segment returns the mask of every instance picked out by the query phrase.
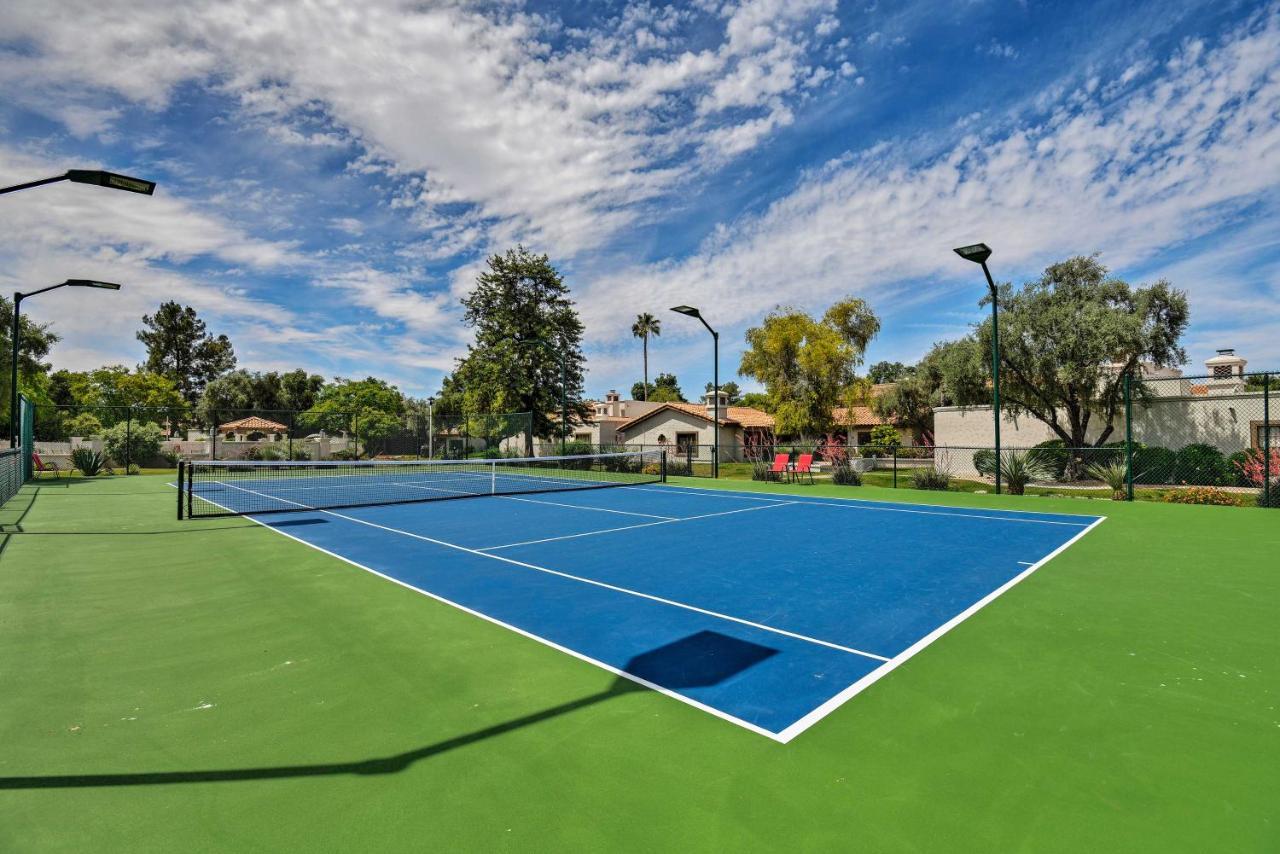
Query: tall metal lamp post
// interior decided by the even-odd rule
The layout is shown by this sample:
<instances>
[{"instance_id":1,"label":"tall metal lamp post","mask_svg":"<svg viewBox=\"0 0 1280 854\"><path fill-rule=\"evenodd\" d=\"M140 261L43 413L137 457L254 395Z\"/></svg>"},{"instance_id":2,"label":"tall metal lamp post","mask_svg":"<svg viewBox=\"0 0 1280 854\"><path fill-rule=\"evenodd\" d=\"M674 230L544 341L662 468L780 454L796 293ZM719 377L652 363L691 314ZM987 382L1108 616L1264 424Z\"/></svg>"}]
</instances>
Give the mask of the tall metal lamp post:
<instances>
[{"instance_id":1,"label":"tall metal lamp post","mask_svg":"<svg viewBox=\"0 0 1280 854\"><path fill-rule=\"evenodd\" d=\"M428 459L434 459L434 422L433 424L435 396L428 396L428 402Z\"/></svg>"},{"instance_id":2,"label":"tall metal lamp post","mask_svg":"<svg viewBox=\"0 0 1280 854\"><path fill-rule=\"evenodd\" d=\"M64 287L85 287L112 290L120 290L121 284L82 279L70 279L60 283L26 293L16 292L13 299L13 311L11 335L11 359L10 432L11 436L10 447L15 447L17 443L18 427L18 368L20 333L20 307L23 300L33 296Z\"/></svg>"},{"instance_id":3,"label":"tall metal lamp post","mask_svg":"<svg viewBox=\"0 0 1280 854\"><path fill-rule=\"evenodd\" d=\"M718 358L718 332L710 326L697 308L685 305L670 308L675 312L699 319L713 337L713 391L714 411L712 462L712 470L713 478L718 478L720 410L719 403Z\"/></svg>"},{"instance_id":4,"label":"tall metal lamp post","mask_svg":"<svg viewBox=\"0 0 1280 854\"><path fill-rule=\"evenodd\" d=\"M998 291L986 263L987 259L991 256L992 251L984 242L954 249L961 258L980 264L984 273L990 290L992 309L992 356L995 464L994 474L996 495L1001 493L1001 452L1000 431L1001 421L1000 398L998 302Z\"/></svg>"}]
</instances>

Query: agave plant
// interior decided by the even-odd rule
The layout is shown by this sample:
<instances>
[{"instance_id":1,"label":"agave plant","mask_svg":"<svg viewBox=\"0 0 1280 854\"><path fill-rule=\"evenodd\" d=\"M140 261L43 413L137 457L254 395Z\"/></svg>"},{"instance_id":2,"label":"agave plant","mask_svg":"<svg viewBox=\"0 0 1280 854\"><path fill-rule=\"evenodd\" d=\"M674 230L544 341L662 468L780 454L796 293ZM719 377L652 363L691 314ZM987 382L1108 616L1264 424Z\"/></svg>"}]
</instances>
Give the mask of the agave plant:
<instances>
[{"instance_id":1,"label":"agave plant","mask_svg":"<svg viewBox=\"0 0 1280 854\"><path fill-rule=\"evenodd\" d=\"M1089 467L1088 474L1092 477L1105 483L1112 492L1113 500L1126 500L1127 494L1128 473L1125 465L1119 461L1106 464L1100 464Z\"/></svg>"},{"instance_id":2,"label":"agave plant","mask_svg":"<svg viewBox=\"0 0 1280 854\"><path fill-rule=\"evenodd\" d=\"M71 451L71 461L74 468L79 470L87 477L94 477L102 470L104 462L102 453L87 447L77 447Z\"/></svg>"},{"instance_id":3,"label":"agave plant","mask_svg":"<svg viewBox=\"0 0 1280 854\"><path fill-rule=\"evenodd\" d=\"M1048 477L1048 471L1035 456L1025 453L1010 451L1002 455L1001 464L1001 474L1009 493L1013 495L1023 495L1028 484L1037 479L1044 479Z\"/></svg>"}]
</instances>

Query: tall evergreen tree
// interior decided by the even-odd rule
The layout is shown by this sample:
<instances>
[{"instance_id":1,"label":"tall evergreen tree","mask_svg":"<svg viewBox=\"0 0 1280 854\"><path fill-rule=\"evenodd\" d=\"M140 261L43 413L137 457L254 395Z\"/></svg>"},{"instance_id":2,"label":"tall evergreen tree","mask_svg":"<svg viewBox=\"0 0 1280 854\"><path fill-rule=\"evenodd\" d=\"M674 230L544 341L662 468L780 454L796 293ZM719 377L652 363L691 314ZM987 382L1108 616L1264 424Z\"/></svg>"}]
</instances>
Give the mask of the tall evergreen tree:
<instances>
[{"instance_id":1,"label":"tall evergreen tree","mask_svg":"<svg viewBox=\"0 0 1280 854\"><path fill-rule=\"evenodd\" d=\"M162 304L154 315L145 315L142 320L145 328L137 333L137 339L147 347L146 369L171 379L189 404L195 405L208 382L235 368L236 360L230 340L224 335L213 336L193 308L169 301Z\"/></svg>"},{"instance_id":2,"label":"tall evergreen tree","mask_svg":"<svg viewBox=\"0 0 1280 854\"><path fill-rule=\"evenodd\" d=\"M461 408L467 412L532 412L532 435L526 435L526 454L533 454L533 436L548 438L558 435L562 392L571 418L585 419L589 410L582 400L584 358L581 351L583 327L563 279L545 255L536 255L520 246L487 258L488 269L477 277L475 287L463 300L465 322L475 331L475 340L458 364L449 387L452 394L462 398Z\"/></svg>"}]
</instances>

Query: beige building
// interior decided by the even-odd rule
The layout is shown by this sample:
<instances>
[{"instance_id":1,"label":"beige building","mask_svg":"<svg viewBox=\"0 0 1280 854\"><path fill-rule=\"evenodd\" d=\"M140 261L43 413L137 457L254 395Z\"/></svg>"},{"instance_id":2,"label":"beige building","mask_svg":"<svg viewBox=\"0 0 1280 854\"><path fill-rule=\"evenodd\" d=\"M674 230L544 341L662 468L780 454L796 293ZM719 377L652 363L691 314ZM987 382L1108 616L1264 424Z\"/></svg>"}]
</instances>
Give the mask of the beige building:
<instances>
[{"instance_id":1,"label":"beige building","mask_svg":"<svg viewBox=\"0 0 1280 854\"><path fill-rule=\"evenodd\" d=\"M711 461L711 448L715 441L715 417L716 401L714 393L708 391L701 404L687 403L643 404L651 408L619 424L614 428L618 443L636 446L662 447L697 461ZM773 445L775 420L769 414L755 408L729 405L727 396L722 390L719 401L719 440L722 462L743 460L743 448L755 445Z\"/></svg>"},{"instance_id":2,"label":"beige building","mask_svg":"<svg viewBox=\"0 0 1280 854\"><path fill-rule=\"evenodd\" d=\"M1263 420L1263 392L1246 389L1245 367L1248 361L1231 350L1221 350L1205 361L1205 377L1184 377L1178 369L1144 370L1144 378L1154 396L1148 405L1134 403L1132 432L1135 442L1177 450L1195 442L1213 445L1226 454L1246 449L1263 447L1264 429L1269 426L1273 448L1280 442L1280 413L1273 412L1267 425ZM938 448L967 449L992 447L995 441L991 406L951 407L934 408L934 431ZM1001 443L1006 448L1028 448L1045 441L1058 438L1046 424L1029 416L1017 418L1002 412ZM951 455L955 474L970 474L971 454L958 452ZM1108 441L1120 441L1125 438L1122 412ZM1087 440L1094 444L1106 425L1102 423L1091 425ZM1272 393L1272 404L1280 395Z\"/></svg>"}]
</instances>

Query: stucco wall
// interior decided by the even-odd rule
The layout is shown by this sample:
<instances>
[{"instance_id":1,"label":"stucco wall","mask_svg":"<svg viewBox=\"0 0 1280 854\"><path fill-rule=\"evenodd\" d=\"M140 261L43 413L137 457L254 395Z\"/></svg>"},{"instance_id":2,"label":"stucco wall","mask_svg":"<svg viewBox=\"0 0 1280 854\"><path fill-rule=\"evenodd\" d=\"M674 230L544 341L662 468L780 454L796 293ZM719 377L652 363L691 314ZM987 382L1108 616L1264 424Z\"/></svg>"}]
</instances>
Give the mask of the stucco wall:
<instances>
[{"instance_id":1,"label":"stucco wall","mask_svg":"<svg viewBox=\"0 0 1280 854\"><path fill-rule=\"evenodd\" d=\"M694 459L708 461L711 457L711 447L715 440L713 424L690 414L674 410L668 410L631 428L618 441L631 445L659 446L664 438L666 443L674 447L679 433L696 433L698 437L698 447ZM740 456L738 450L742 443L742 429L722 426L720 430L721 462L736 461Z\"/></svg>"}]
</instances>

